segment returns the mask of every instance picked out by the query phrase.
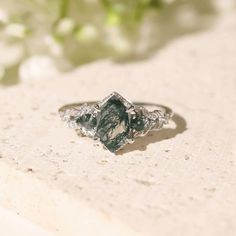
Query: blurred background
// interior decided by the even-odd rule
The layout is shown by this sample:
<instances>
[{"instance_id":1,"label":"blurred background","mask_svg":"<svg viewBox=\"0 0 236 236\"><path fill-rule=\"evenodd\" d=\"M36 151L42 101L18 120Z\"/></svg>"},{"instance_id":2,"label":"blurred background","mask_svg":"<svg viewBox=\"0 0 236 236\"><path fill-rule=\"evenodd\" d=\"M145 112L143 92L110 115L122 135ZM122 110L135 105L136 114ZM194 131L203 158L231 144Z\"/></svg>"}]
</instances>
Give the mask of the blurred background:
<instances>
[{"instance_id":1,"label":"blurred background","mask_svg":"<svg viewBox=\"0 0 236 236\"><path fill-rule=\"evenodd\" d=\"M116 235L131 236L125 225L142 235L165 236L179 235L184 236L198 235L207 236L236 236L236 145L235 141L236 131L236 0L0 0L0 205L0 236L23 235L49 235L41 233L43 229L48 229L58 235L74 236L85 235L113 236L112 231ZM173 121L163 131L152 132L144 138L139 139L116 156L104 151L94 140L78 138L75 131L65 128L57 113L58 108L69 103L96 100L100 100L114 90L134 101L158 103L169 106L175 113ZM24 226L31 229L33 224L37 226L34 233L23 233ZM120 220L125 227L116 224L116 220ZM83 230L87 231L83 234L79 234Z\"/></svg>"},{"instance_id":2,"label":"blurred background","mask_svg":"<svg viewBox=\"0 0 236 236\"><path fill-rule=\"evenodd\" d=\"M9 0L0 0L0 84L4 86L15 85L23 81L38 79L49 79L53 77L72 70L77 67L100 59L109 59L119 63L125 63L137 60L144 60L172 40L184 34L188 34L207 29L220 19L220 15L235 8L236 0L125 0L121 1L113 0Z\"/></svg>"}]
</instances>

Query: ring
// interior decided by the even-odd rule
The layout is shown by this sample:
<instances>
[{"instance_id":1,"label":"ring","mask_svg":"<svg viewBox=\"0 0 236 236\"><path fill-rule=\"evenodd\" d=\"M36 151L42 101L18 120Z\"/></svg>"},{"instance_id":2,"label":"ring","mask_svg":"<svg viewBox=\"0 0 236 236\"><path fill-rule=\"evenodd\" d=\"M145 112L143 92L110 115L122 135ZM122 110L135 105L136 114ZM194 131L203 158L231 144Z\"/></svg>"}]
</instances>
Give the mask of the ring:
<instances>
[{"instance_id":1,"label":"ring","mask_svg":"<svg viewBox=\"0 0 236 236\"><path fill-rule=\"evenodd\" d=\"M116 92L114 92L100 102L81 103L66 105L59 109L59 113L63 121L67 123L68 127L75 129L82 136L87 136L99 141L103 144L105 148L112 152L116 152L125 146L126 144L134 142L135 138L144 136L151 130L161 129L166 123L167 125L173 114L172 110L164 106L155 104L141 103L132 103Z\"/></svg>"}]
</instances>

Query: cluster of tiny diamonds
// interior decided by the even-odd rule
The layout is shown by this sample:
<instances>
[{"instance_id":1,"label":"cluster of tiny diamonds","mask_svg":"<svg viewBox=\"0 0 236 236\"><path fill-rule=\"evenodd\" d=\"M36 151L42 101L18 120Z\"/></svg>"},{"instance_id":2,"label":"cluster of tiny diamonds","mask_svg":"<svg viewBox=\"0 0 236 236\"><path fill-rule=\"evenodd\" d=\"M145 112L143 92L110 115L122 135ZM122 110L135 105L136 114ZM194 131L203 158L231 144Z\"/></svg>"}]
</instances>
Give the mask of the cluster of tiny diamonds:
<instances>
[{"instance_id":1,"label":"cluster of tiny diamonds","mask_svg":"<svg viewBox=\"0 0 236 236\"><path fill-rule=\"evenodd\" d=\"M67 126L74 129L77 128L76 119L81 112L82 108L82 106L80 107L76 107L70 108L60 111L59 110L60 118L61 116L62 121L66 122Z\"/></svg>"},{"instance_id":2,"label":"cluster of tiny diamonds","mask_svg":"<svg viewBox=\"0 0 236 236\"><path fill-rule=\"evenodd\" d=\"M84 105L72 107L59 112L60 116L62 120L62 121L66 122L67 126L70 128L77 129L81 130L81 133L85 135L87 135L86 130L85 131L83 127L80 127L76 121L78 118L84 114L91 113L93 114L95 111L95 110L94 106L89 106L86 104L82 104Z\"/></svg>"},{"instance_id":3,"label":"cluster of tiny diamonds","mask_svg":"<svg viewBox=\"0 0 236 236\"><path fill-rule=\"evenodd\" d=\"M167 114L164 112L160 110L155 110L153 111L148 113L148 116L151 121L152 126L151 129L160 129L166 124L167 124L170 118L171 117L167 117Z\"/></svg>"},{"instance_id":4,"label":"cluster of tiny diamonds","mask_svg":"<svg viewBox=\"0 0 236 236\"><path fill-rule=\"evenodd\" d=\"M78 113L78 117L83 116L85 114L92 114L90 115L96 118L98 113L98 111L95 107L94 105L90 106L87 105L82 107L79 114ZM95 137L96 131L95 129L91 129L89 130L82 126L80 126L77 122L78 130L80 131L82 135L87 136L93 138Z\"/></svg>"}]
</instances>

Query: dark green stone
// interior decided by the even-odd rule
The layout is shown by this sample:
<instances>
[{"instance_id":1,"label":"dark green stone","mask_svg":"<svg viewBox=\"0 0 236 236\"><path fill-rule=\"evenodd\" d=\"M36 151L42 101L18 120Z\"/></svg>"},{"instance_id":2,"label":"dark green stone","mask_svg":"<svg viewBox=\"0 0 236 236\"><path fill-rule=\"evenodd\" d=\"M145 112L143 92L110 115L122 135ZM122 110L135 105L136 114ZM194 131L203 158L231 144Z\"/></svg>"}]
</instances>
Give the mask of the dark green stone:
<instances>
[{"instance_id":1,"label":"dark green stone","mask_svg":"<svg viewBox=\"0 0 236 236\"><path fill-rule=\"evenodd\" d=\"M88 130L90 130L96 127L97 123L97 121L96 116L95 118L92 114L88 113L86 113L84 114L77 119L76 122L81 126L87 129Z\"/></svg>"},{"instance_id":2,"label":"dark green stone","mask_svg":"<svg viewBox=\"0 0 236 236\"><path fill-rule=\"evenodd\" d=\"M140 117L136 117L133 119L132 120L131 125L132 129L133 129L139 132L143 130L145 126L145 121L141 115Z\"/></svg>"},{"instance_id":3,"label":"dark green stone","mask_svg":"<svg viewBox=\"0 0 236 236\"><path fill-rule=\"evenodd\" d=\"M134 119L132 116L131 119L131 123L130 125L132 129L138 131L136 132L141 132L146 129L146 128L148 124L148 120L146 116L144 115L142 111L135 113Z\"/></svg>"},{"instance_id":4,"label":"dark green stone","mask_svg":"<svg viewBox=\"0 0 236 236\"><path fill-rule=\"evenodd\" d=\"M99 121L97 127L96 135L100 140L106 147L106 148L112 152L116 151L126 143L126 141L129 131L129 119L127 111L127 108L123 103L120 98L115 95L111 97L102 105L101 110Z\"/></svg>"}]
</instances>

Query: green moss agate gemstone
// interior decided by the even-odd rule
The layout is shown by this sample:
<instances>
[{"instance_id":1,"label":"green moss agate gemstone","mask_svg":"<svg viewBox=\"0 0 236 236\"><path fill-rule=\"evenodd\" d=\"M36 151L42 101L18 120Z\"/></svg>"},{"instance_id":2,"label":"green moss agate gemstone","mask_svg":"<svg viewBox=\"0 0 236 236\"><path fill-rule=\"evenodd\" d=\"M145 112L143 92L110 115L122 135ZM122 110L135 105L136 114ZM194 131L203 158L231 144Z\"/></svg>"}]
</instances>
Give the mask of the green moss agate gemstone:
<instances>
[{"instance_id":1,"label":"green moss agate gemstone","mask_svg":"<svg viewBox=\"0 0 236 236\"><path fill-rule=\"evenodd\" d=\"M112 152L115 152L125 144L128 136L130 127L129 126L129 117L127 111L127 107L119 96L115 95L112 95L101 107L101 109L100 116L96 131L96 135L105 146L106 148Z\"/></svg>"}]
</instances>

